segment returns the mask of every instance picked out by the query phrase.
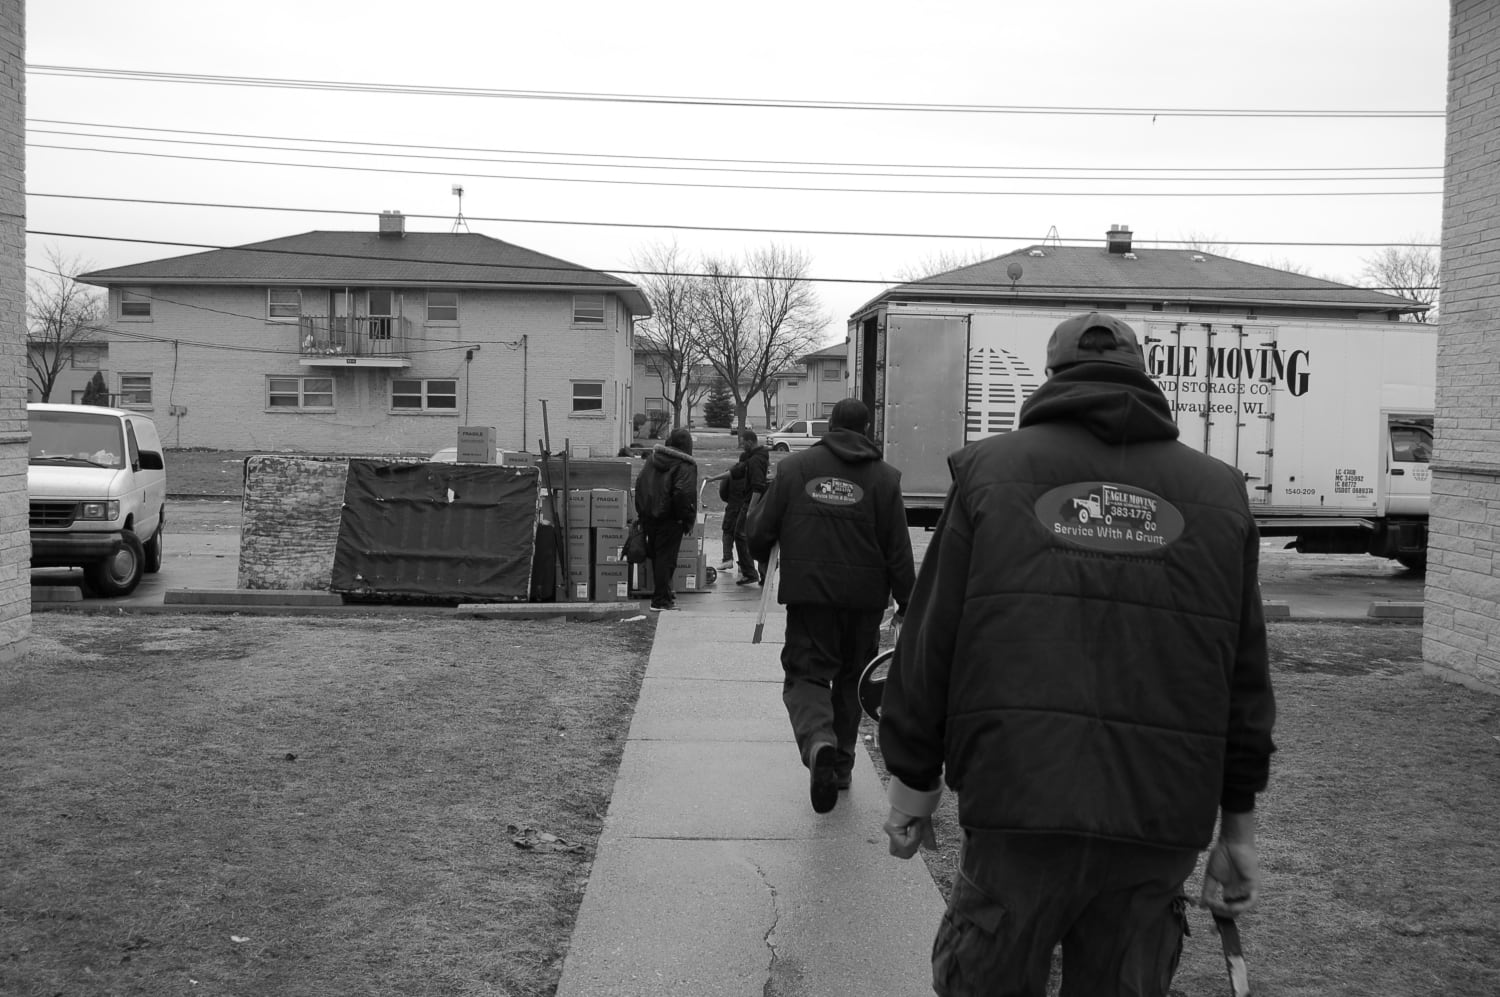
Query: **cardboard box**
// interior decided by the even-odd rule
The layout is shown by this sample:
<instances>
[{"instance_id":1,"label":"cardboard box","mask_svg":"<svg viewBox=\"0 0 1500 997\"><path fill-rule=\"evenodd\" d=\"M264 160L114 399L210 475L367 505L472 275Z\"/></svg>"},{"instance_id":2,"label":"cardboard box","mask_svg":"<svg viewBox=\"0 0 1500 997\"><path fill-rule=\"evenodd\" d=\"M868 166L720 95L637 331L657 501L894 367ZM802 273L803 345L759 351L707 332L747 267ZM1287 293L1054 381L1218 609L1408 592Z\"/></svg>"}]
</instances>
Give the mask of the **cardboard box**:
<instances>
[{"instance_id":1,"label":"cardboard box","mask_svg":"<svg viewBox=\"0 0 1500 997\"><path fill-rule=\"evenodd\" d=\"M630 597L630 565L623 564L599 564L594 567L593 590L594 600L600 602L610 602L627 601Z\"/></svg>"},{"instance_id":2,"label":"cardboard box","mask_svg":"<svg viewBox=\"0 0 1500 997\"><path fill-rule=\"evenodd\" d=\"M537 456L526 452L516 451L502 451L500 459L500 465L506 467L524 467L535 466L537 462Z\"/></svg>"},{"instance_id":3,"label":"cardboard box","mask_svg":"<svg viewBox=\"0 0 1500 997\"><path fill-rule=\"evenodd\" d=\"M566 521L570 529L575 528L587 529L590 525L591 501L591 492L584 490L571 490L568 494L568 507L566 515Z\"/></svg>"},{"instance_id":4,"label":"cardboard box","mask_svg":"<svg viewBox=\"0 0 1500 997\"><path fill-rule=\"evenodd\" d=\"M491 464L495 463L495 431L493 427L460 426L457 432L457 461L462 462Z\"/></svg>"},{"instance_id":5,"label":"cardboard box","mask_svg":"<svg viewBox=\"0 0 1500 997\"><path fill-rule=\"evenodd\" d=\"M594 564L612 564L625 562L624 547L628 533L625 528L607 527L597 527L593 529Z\"/></svg>"},{"instance_id":6,"label":"cardboard box","mask_svg":"<svg viewBox=\"0 0 1500 997\"><path fill-rule=\"evenodd\" d=\"M590 525L596 527L607 527L624 528L629 518L627 514L632 505L631 497L628 491L613 489L597 489L590 492L591 499L590 514Z\"/></svg>"},{"instance_id":7,"label":"cardboard box","mask_svg":"<svg viewBox=\"0 0 1500 997\"><path fill-rule=\"evenodd\" d=\"M590 601L592 590L592 575L593 565L586 564L569 564L567 584L559 588L559 601Z\"/></svg>"},{"instance_id":8,"label":"cardboard box","mask_svg":"<svg viewBox=\"0 0 1500 997\"><path fill-rule=\"evenodd\" d=\"M575 566L586 567L593 564L593 557L591 543L591 530L584 528L571 528L566 531L567 546L566 550L567 558L570 567Z\"/></svg>"},{"instance_id":9,"label":"cardboard box","mask_svg":"<svg viewBox=\"0 0 1500 997\"><path fill-rule=\"evenodd\" d=\"M673 579L674 592L695 591L705 588L706 582L704 556L698 553L688 554L680 553Z\"/></svg>"}]
</instances>

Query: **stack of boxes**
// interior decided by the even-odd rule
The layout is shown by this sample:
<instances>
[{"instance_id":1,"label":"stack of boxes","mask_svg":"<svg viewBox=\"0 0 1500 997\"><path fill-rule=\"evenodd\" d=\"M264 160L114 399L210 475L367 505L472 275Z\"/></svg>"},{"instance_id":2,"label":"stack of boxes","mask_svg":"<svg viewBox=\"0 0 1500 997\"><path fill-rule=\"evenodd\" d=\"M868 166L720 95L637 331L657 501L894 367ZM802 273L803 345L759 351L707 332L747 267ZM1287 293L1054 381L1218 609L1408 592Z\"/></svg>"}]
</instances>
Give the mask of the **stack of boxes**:
<instances>
[{"instance_id":1,"label":"stack of boxes","mask_svg":"<svg viewBox=\"0 0 1500 997\"><path fill-rule=\"evenodd\" d=\"M568 497L567 536L568 583L565 590L564 601L626 601L630 598L629 569L623 550L627 533L627 511L630 501L630 492L620 489L571 490Z\"/></svg>"}]
</instances>

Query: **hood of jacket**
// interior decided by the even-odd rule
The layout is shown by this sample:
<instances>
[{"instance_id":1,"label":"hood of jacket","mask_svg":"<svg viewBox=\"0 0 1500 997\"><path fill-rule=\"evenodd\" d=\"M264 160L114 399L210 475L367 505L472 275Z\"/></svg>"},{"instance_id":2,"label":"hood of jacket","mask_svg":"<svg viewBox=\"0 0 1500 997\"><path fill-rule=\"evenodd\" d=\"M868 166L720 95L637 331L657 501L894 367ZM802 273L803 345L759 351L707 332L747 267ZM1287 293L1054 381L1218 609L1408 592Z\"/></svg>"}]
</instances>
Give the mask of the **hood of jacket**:
<instances>
[{"instance_id":1,"label":"hood of jacket","mask_svg":"<svg viewBox=\"0 0 1500 997\"><path fill-rule=\"evenodd\" d=\"M831 429L815 446L826 447L846 462L855 463L879 460L883 457L880 448L863 434L850 429Z\"/></svg>"},{"instance_id":2,"label":"hood of jacket","mask_svg":"<svg viewBox=\"0 0 1500 997\"><path fill-rule=\"evenodd\" d=\"M664 444L658 444L652 450L650 460L653 466L660 471L669 471L675 464L684 463L696 466L696 460L692 455Z\"/></svg>"},{"instance_id":3,"label":"hood of jacket","mask_svg":"<svg viewBox=\"0 0 1500 997\"><path fill-rule=\"evenodd\" d=\"M1082 426L1098 439L1112 445L1143 441L1176 439L1179 433L1166 398L1160 389L1144 372L1112 364L1082 363L1058 371L1030 396L1022 407L1018 422L1020 427L1050 422L1071 422Z\"/></svg>"},{"instance_id":4,"label":"hood of jacket","mask_svg":"<svg viewBox=\"0 0 1500 997\"><path fill-rule=\"evenodd\" d=\"M742 450L738 458L738 462L745 462L757 456L764 455L768 460L770 452L769 448L762 444L758 443L748 449Z\"/></svg>"}]
</instances>

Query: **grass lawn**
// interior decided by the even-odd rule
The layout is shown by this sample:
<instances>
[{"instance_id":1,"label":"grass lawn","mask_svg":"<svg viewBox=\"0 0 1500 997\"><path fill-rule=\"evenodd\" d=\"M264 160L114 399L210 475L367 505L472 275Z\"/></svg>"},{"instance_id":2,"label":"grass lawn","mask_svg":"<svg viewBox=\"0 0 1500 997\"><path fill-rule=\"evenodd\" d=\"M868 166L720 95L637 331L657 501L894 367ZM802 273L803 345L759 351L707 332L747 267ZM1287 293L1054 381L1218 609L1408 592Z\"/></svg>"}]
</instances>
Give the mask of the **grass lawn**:
<instances>
[{"instance_id":1,"label":"grass lawn","mask_svg":"<svg viewBox=\"0 0 1500 997\"><path fill-rule=\"evenodd\" d=\"M420 995L545 995L553 993L608 802L654 630L652 622L583 624L390 619L130 616L46 614L35 617L32 654L0 667L0 935L0 994L215 994Z\"/></svg>"}]
</instances>

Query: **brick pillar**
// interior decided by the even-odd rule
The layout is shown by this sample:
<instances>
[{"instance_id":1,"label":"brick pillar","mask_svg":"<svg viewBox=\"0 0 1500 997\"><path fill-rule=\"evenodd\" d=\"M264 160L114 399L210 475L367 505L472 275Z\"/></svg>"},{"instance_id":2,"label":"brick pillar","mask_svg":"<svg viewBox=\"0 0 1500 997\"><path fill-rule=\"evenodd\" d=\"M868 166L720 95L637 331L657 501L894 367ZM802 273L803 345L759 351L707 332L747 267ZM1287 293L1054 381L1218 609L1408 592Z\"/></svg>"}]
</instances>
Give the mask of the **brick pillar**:
<instances>
[{"instance_id":1,"label":"brick pillar","mask_svg":"<svg viewBox=\"0 0 1500 997\"><path fill-rule=\"evenodd\" d=\"M1449 77L1434 461L1423 653L1427 670L1470 686L1500 693L1500 472L1500 170L1496 169L1495 149L1500 143L1500 92L1494 85L1500 70L1500 7L1491 0L1453 0L1450 10Z\"/></svg>"},{"instance_id":2,"label":"brick pillar","mask_svg":"<svg viewBox=\"0 0 1500 997\"><path fill-rule=\"evenodd\" d=\"M26 408L25 228L24 117L24 0L0 0L0 660L8 660L27 649L30 632L30 557L27 488L28 435Z\"/></svg>"}]
</instances>

